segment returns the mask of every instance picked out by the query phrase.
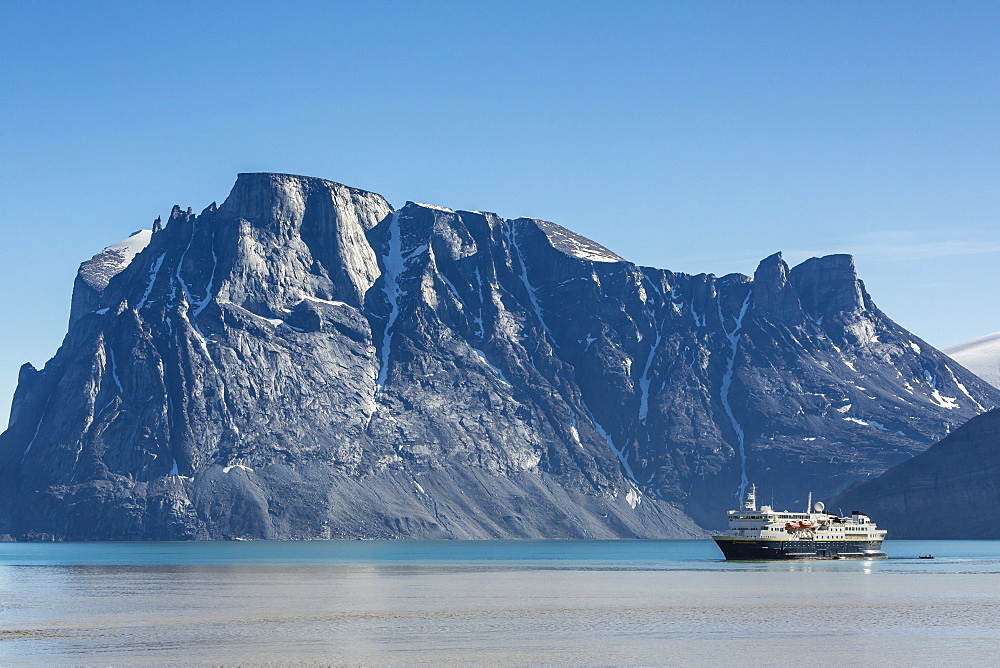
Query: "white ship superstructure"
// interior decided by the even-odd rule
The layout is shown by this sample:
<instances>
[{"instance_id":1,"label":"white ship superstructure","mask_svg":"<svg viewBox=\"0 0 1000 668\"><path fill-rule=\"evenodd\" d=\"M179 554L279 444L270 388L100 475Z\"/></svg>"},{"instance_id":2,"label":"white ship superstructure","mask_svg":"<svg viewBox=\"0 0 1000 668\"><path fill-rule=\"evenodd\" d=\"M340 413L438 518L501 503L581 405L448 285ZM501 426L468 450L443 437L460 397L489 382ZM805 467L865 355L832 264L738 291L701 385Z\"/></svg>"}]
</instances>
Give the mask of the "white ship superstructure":
<instances>
[{"instance_id":1,"label":"white ship superstructure","mask_svg":"<svg viewBox=\"0 0 1000 668\"><path fill-rule=\"evenodd\" d=\"M886 556L880 547L888 531L878 529L875 523L866 515L856 510L848 516L839 516L826 511L822 501L813 505L810 498L808 512L776 511L768 504L757 508L756 489L752 486L742 510L728 511L729 534L714 537L727 559L848 558L877 558Z\"/></svg>"}]
</instances>

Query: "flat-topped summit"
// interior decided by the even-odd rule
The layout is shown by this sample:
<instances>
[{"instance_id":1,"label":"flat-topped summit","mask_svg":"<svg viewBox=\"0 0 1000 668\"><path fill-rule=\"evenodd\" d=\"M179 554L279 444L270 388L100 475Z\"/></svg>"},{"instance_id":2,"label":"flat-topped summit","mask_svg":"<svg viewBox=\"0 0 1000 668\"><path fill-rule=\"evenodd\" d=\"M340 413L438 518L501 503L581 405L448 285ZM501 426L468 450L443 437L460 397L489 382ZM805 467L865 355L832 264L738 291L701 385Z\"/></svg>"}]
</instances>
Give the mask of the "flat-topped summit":
<instances>
[{"instance_id":1,"label":"flat-topped summit","mask_svg":"<svg viewBox=\"0 0 1000 668\"><path fill-rule=\"evenodd\" d=\"M267 221L271 224L277 222L294 226L301 225L309 209L317 215L345 217L362 226L365 230L369 229L391 212L392 208L381 195L319 178L275 173L240 173L228 197L219 208L220 215L242 218L252 222Z\"/></svg>"}]
</instances>

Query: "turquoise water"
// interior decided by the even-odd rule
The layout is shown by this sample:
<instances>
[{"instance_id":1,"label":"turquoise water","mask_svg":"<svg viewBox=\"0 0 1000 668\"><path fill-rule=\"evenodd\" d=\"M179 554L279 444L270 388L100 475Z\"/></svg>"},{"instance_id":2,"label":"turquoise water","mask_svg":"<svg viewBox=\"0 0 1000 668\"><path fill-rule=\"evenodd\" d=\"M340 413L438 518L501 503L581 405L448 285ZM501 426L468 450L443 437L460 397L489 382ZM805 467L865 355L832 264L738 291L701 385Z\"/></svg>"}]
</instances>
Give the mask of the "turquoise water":
<instances>
[{"instance_id":1,"label":"turquoise water","mask_svg":"<svg viewBox=\"0 0 1000 668\"><path fill-rule=\"evenodd\" d=\"M170 665L393 665L490 664L655 665L701 664L830 665L856 664L968 665L993 663L1000 636L1000 541L886 541L888 559L784 562L725 562L712 541L336 541L328 542L142 543L0 543L0 664L39 665L141 664ZM808 640L792 647L789 638Z\"/></svg>"},{"instance_id":2,"label":"turquoise water","mask_svg":"<svg viewBox=\"0 0 1000 668\"><path fill-rule=\"evenodd\" d=\"M36 543L0 543L0 566L163 565L253 564L260 565L370 565L535 568L733 570L788 567L788 562L761 563L725 562L715 543L709 540L641 541L357 541L150 542ZM1000 564L1000 541L896 541L883 543L889 559L867 562L883 571L906 570L911 560L927 553L936 557L935 562L921 561L912 564L919 571L931 566L960 568L970 565L988 570ZM858 561L810 561L804 563L852 570Z\"/></svg>"}]
</instances>

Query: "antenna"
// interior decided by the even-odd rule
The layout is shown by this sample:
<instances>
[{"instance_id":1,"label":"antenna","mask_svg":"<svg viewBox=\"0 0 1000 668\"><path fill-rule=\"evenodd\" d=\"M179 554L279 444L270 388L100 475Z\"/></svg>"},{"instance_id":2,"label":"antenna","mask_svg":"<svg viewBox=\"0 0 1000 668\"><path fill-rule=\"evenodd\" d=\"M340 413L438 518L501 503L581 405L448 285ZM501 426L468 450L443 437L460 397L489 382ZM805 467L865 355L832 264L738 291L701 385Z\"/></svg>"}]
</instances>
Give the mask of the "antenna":
<instances>
[{"instance_id":1,"label":"antenna","mask_svg":"<svg viewBox=\"0 0 1000 668\"><path fill-rule=\"evenodd\" d=\"M808 494L808 499L806 513L808 514L812 512L812 493L811 490Z\"/></svg>"}]
</instances>

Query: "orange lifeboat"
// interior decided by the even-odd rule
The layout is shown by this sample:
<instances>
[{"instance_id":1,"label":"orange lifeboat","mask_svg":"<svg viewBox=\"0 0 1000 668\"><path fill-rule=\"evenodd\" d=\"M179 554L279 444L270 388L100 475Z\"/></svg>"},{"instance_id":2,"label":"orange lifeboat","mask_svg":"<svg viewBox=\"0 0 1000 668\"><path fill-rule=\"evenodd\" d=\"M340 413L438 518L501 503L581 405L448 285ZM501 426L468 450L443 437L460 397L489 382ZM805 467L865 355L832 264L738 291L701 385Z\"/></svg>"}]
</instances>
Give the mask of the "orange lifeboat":
<instances>
[{"instance_id":1,"label":"orange lifeboat","mask_svg":"<svg viewBox=\"0 0 1000 668\"><path fill-rule=\"evenodd\" d=\"M801 520L796 522L789 522L785 524L785 529L791 532L800 531L813 528L813 523L810 521L805 521Z\"/></svg>"}]
</instances>

